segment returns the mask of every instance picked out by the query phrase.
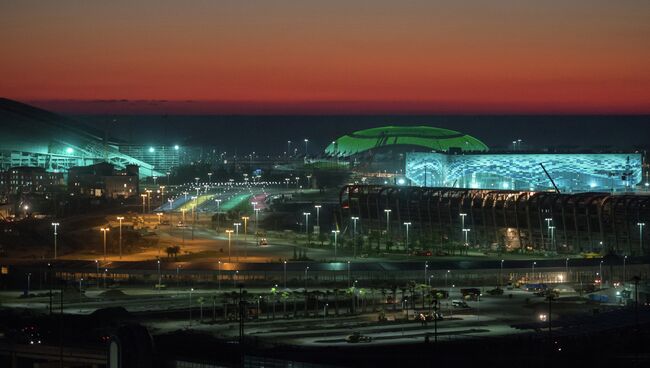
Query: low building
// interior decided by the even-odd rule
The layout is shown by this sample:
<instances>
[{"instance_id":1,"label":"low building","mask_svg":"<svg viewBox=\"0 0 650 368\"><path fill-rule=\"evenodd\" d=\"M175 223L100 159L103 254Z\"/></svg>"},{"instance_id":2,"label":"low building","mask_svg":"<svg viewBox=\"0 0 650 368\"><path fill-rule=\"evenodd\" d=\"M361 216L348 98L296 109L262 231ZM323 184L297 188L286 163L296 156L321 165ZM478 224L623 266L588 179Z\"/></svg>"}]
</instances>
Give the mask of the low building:
<instances>
[{"instance_id":1,"label":"low building","mask_svg":"<svg viewBox=\"0 0 650 368\"><path fill-rule=\"evenodd\" d=\"M33 194L46 194L62 190L65 184L63 173L55 172L47 172L43 167L13 167L6 171L0 173L0 194L5 196L10 195Z\"/></svg>"},{"instance_id":2,"label":"low building","mask_svg":"<svg viewBox=\"0 0 650 368\"><path fill-rule=\"evenodd\" d=\"M116 170L114 165L105 162L98 164L80 167L71 167L68 173L68 189L71 194L90 197L114 198L128 198L139 194L139 170L138 166L128 164L124 170Z\"/></svg>"}]
</instances>

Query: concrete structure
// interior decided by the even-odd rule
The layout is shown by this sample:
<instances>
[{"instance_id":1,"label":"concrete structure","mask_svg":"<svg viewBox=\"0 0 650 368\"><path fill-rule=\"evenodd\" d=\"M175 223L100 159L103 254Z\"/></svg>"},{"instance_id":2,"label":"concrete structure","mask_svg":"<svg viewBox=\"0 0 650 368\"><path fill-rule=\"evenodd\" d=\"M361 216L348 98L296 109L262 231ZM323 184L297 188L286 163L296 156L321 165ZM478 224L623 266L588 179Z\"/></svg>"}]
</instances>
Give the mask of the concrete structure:
<instances>
[{"instance_id":1,"label":"concrete structure","mask_svg":"<svg viewBox=\"0 0 650 368\"><path fill-rule=\"evenodd\" d=\"M633 255L650 254L650 244L647 226L638 224L650 224L650 195L614 195L607 193L591 193L565 194L545 192L502 190L481 190L446 188L402 187L350 185L342 188L341 195L342 224L348 224L352 216L360 218L360 231L381 233L384 239L402 242L404 235L403 223L410 222L411 239L418 242L418 247L446 252L467 247L480 247L504 250L533 250L562 253L571 253L589 251L604 253L608 251Z\"/></svg>"}]
</instances>

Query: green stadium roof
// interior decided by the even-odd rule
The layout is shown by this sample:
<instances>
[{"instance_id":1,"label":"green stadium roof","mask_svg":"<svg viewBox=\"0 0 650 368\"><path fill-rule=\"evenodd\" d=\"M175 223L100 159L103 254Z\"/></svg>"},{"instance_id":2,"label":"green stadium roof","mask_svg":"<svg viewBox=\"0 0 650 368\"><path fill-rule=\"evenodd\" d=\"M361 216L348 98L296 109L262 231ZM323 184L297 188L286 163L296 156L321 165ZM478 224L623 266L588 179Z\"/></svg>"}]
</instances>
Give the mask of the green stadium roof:
<instances>
[{"instance_id":1,"label":"green stadium roof","mask_svg":"<svg viewBox=\"0 0 650 368\"><path fill-rule=\"evenodd\" d=\"M487 151L488 147L481 141L469 135L455 131L446 129L426 126L385 126L357 131L340 137L326 147L325 153L332 156L347 157L373 149L389 146L399 145L406 146L415 146L446 153L451 148L457 148L463 151Z\"/></svg>"}]
</instances>

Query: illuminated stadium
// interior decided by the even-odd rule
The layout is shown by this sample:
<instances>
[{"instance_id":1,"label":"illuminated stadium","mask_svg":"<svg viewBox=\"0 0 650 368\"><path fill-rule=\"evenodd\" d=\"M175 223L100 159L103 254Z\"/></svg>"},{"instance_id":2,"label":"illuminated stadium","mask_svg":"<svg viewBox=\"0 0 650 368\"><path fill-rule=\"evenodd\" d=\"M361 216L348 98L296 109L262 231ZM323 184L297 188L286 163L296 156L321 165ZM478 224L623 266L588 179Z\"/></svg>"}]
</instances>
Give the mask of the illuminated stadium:
<instances>
[{"instance_id":1,"label":"illuminated stadium","mask_svg":"<svg viewBox=\"0 0 650 368\"><path fill-rule=\"evenodd\" d=\"M21 166L36 167L41 167L51 172L66 172L70 168L76 166L86 166L101 162L108 162L123 170L128 165L138 165L141 177L158 176L164 175L155 170L154 166L148 163L121 152L119 148L120 142L110 138L105 139L103 134L80 124L74 120L28 105L6 99L0 99L0 124L5 127L25 127L21 129L13 129L3 128L0 137L0 170Z\"/></svg>"},{"instance_id":2,"label":"illuminated stadium","mask_svg":"<svg viewBox=\"0 0 650 368\"><path fill-rule=\"evenodd\" d=\"M471 152L483 152L488 150L487 146L479 140L471 136L455 131L446 129L424 126L385 126L357 131L340 137L327 146L325 150L326 154L333 157L348 157L382 149L390 149L427 151L446 152L454 151Z\"/></svg>"},{"instance_id":3,"label":"illuminated stadium","mask_svg":"<svg viewBox=\"0 0 650 368\"><path fill-rule=\"evenodd\" d=\"M611 191L629 191L642 181L642 155L638 153L584 154L528 154L518 153L449 155L436 153L415 153L407 153L405 169L406 176L413 185L429 187L451 187L475 189L549 190L554 188L549 176L553 179L559 190L564 192ZM548 177L543 170L548 171Z\"/></svg>"}]
</instances>

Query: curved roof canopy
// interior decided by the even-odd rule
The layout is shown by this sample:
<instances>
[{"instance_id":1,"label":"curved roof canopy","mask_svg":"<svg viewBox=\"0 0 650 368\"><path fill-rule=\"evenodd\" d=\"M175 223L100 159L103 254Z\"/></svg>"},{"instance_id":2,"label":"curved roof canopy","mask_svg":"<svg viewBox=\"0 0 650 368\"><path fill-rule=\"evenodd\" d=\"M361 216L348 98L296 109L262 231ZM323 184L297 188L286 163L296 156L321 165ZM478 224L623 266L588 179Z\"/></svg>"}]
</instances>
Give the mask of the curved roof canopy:
<instances>
[{"instance_id":1,"label":"curved roof canopy","mask_svg":"<svg viewBox=\"0 0 650 368\"><path fill-rule=\"evenodd\" d=\"M326 147L325 153L332 156L347 157L373 149L389 146L399 145L404 146L415 146L440 152L447 152L451 148L457 148L463 151L487 151L488 147L481 141L469 135L452 130L426 126L385 126L357 131L340 137Z\"/></svg>"}]
</instances>

